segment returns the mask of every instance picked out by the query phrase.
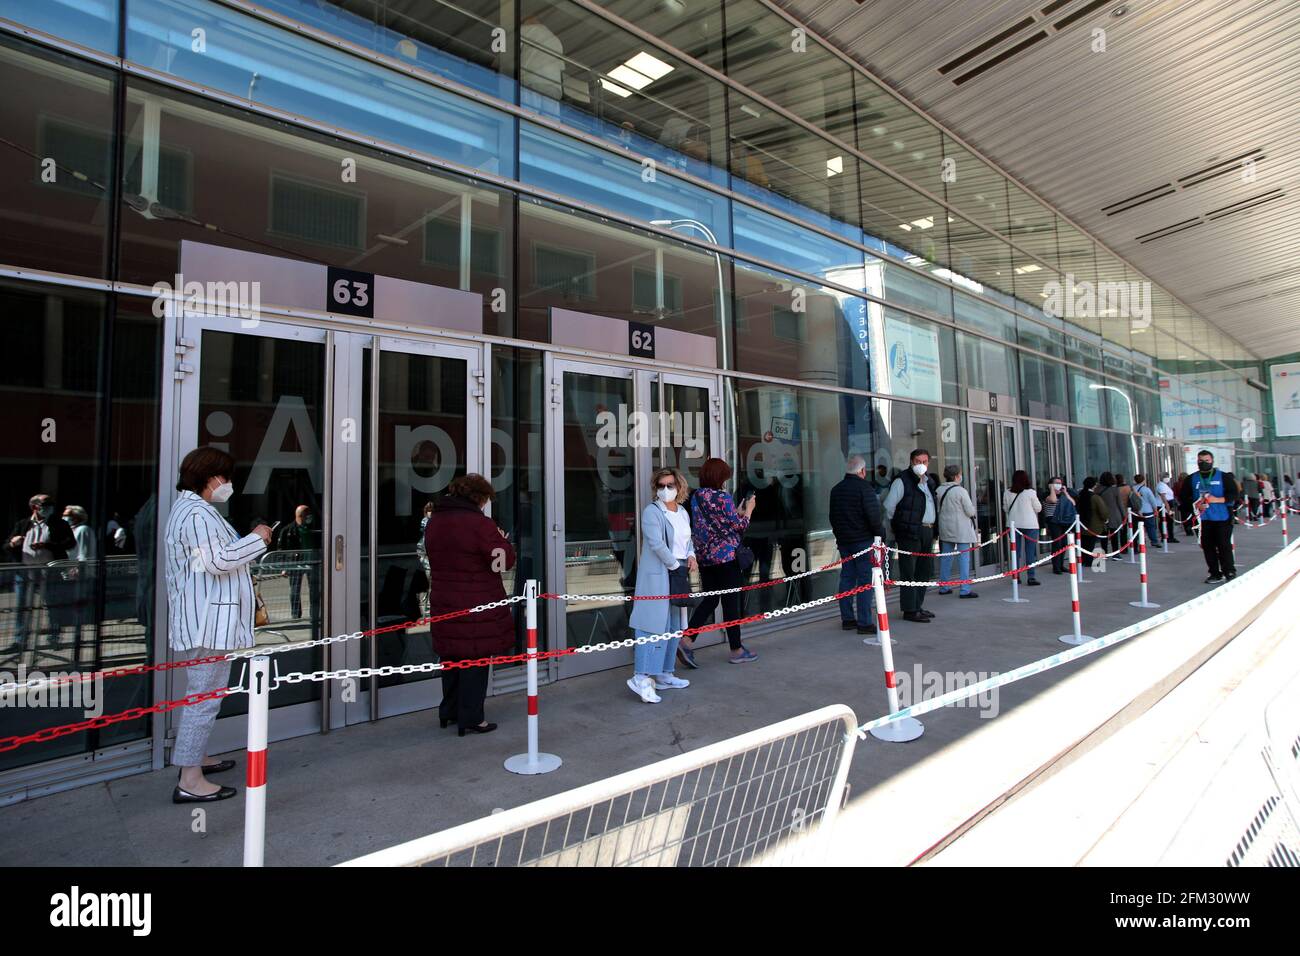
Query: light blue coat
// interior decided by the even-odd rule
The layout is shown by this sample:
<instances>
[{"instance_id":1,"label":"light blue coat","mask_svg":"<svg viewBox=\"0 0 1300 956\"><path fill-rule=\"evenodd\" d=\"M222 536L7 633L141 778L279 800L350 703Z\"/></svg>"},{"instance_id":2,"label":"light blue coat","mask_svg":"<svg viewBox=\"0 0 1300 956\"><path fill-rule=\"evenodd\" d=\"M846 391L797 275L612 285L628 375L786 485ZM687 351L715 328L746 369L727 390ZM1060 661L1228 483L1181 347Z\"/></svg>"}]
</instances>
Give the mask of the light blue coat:
<instances>
[{"instance_id":1,"label":"light blue coat","mask_svg":"<svg viewBox=\"0 0 1300 956\"><path fill-rule=\"evenodd\" d=\"M670 594L668 570L680 563L673 557L669 543L671 539L671 526L666 506L657 500L644 509L641 522L641 548L639 556L635 589L635 595ZM676 629L679 623L668 600L654 601L636 601L629 622L631 627L651 633L660 633ZM694 556L693 542L689 545L688 556ZM684 510L689 519L689 511L685 505L679 505L679 510Z\"/></svg>"}]
</instances>

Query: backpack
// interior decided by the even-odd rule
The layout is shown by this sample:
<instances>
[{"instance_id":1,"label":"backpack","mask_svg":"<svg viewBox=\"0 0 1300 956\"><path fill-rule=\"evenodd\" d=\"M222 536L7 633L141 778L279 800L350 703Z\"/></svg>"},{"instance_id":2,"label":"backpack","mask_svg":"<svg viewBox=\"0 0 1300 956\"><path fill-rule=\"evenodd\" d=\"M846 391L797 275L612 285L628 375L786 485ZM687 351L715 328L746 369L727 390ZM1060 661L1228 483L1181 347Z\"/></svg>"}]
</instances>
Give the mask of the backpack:
<instances>
[{"instance_id":1,"label":"backpack","mask_svg":"<svg viewBox=\"0 0 1300 956\"><path fill-rule=\"evenodd\" d=\"M1128 498L1128 509L1138 514L1142 514L1143 501L1139 492L1135 489L1131 489Z\"/></svg>"}]
</instances>

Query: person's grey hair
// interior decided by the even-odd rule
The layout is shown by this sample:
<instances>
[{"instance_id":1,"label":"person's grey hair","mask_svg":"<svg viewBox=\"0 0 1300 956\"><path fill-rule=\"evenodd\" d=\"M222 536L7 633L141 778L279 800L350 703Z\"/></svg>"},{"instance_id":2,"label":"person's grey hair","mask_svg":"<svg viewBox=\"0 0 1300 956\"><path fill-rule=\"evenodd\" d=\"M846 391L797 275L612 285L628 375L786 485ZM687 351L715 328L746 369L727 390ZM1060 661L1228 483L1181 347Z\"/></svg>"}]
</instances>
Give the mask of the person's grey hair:
<instances>
[{"instance_id":1,"label":"person's grey hair","mask_svg":"<svg viewBox=\"0 0 1300 956\"><path fill-rule=\"evenodd\" d=\"M84 524L88 523L88 514L84 507L75 505L70 505L65 508L65 512L70 514L76 518L80 524Z\"/></svg>"},{"instance_id":2,"label":"person's grey hair","mask_svg":"<svg viewBox=\"0 0 1300 956\"><path fill-rule=\"evenodd\" d=\"M866 460L864 456L859 454L851 454L846 461L846 473L851 473L855 474L866 467Z\"/></svg>"},{"instance_id":3,"label":"person's grey hair","mask_svg":"<svg viewBox=\"0 0 1300 956\"><path fill-rule=\"evenodd\" d=\"M945 481L949 482L953 482L957 476L961 474L961 467L955 464L949 464L944 468L943 475Z\"/></svg>"}]
</instances>

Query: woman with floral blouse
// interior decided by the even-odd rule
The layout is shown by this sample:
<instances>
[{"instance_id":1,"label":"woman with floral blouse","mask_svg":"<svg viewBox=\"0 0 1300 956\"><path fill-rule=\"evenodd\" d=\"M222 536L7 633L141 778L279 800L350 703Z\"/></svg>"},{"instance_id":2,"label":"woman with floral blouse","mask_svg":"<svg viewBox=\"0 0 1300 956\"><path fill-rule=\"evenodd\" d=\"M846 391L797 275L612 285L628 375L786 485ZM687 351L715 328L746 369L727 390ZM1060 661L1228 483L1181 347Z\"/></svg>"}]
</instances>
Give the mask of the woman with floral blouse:
<instances>
[{"instance_id":1,"label":"woman with floral blouse","mask_svg":"<svg viewBox=\"0 0 1300 956\"><path fill-rule=\"evenodd\" d=\"M740 587L748 567L741 564L746 549L741 549L741 538L748 526L756 501L751 495L737 510L730 494L721 487L732 475L732 468L720 458L709 458L701 468L699 479L700 487L690 498L693 540L703 590L709 591ZM742 615L742 594L704 597L691 616L689 627L698 627L710 621L720 600L725 621L738 620ZM726 628L730 651L729 663L745 663L757 660L757 655L745 648L741 642L739 624ZM679 647L682 660L689 666L696 667L692 644L683 639Z\"/></svg>"}]
</instances>

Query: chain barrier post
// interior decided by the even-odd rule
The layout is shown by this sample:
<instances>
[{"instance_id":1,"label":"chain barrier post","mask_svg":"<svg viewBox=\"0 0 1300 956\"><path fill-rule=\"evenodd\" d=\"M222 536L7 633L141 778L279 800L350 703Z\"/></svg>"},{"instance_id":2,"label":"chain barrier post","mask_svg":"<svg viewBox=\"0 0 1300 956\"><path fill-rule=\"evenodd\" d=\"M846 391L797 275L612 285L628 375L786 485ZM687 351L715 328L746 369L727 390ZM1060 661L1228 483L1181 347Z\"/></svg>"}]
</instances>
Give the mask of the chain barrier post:
<instances>
[{"instance_id":1,"label":"chain barrier post","mask_svg":"<svg viewBox=\"0 0 1300 956\"><path fill-rule=\"evenodd\" d=\"M1138 525L1137 547L1140 560L1140 601L1129 601L1130 606L1142 608L1155 608L1161 605L1150 602L1148 598L1147 543L1146 540L1145 521Z\"/></svg>"},{"instance_id":2,"label":"chain barrier post","mask_svg":"<svg viewBox=\"0 0 1300 956\"><path fill-rule=\"evenodd\" d=\"M882 653L889 710L890 715L900 710L890 637L888 616L885 604L884 579L882 567L877 563L872 570L872 587L876 604L878 640ZM915 718L904 717L870 730L871 735L885 742L906 742L919 738L924 732L923 724ZM873 643L869 637L863 643Z\"/></svg>"},{"instance_id":3,"label":"chain barrier post","mask_svg":"<svg viewBox=\"0 0 1300 956\"><path fill-rule=\"evenodd\" d=\"M260 867L264 866L268 731L270 684L270 658L265 655L251 657L248 669L248 696L246 763L246 788L243 866L248 867Z\"/></svg>"},{"instance_id":4,"label":"chain barrier post","mask_svg":"<svg viewBox=\"0 0 1300 956\"><path fill-rule=\"evenodd\" d=\"M1288 506L1286 501L1282 500L1279 505L1281 514L1282 536L1282 549L1285 550L1288 546L1288 529L1287 518Z\"/></svg>"},{"instance_id":5,"label":"chain barrier post","mask_svg":"<svg viewBox=\"0 0 1300 956\"><path fill-rule=\"evenodd\" d=\"M1084 566L1081 558L1077 563L1076 586L1082 586L1089 583L1084 575ZM1080 517L1076 516L1072 534L1076 534L1078 543L1080 541L1080 549L1084 529ZM1071 554L1075 553L1072 550Z\"/></svg>"},{"instance_id":6,"label":"chain barrier post","mask_svg":"<svg viewBox=\"0 0 1300 956\"><path fill-rule=\"evenodd\" d=\"M1126 523L1126 530L1129 556L1129 564L1136 564L1138 560L1136 549L1134 544L1135 536L1135 528L1141 521L1141 514L1135 513L1126 505L1126 512L1128 516Z\"/></svg>"},{"instance_id":7,"label":"chain barrier post","mask_svg":"<svg viewBox=\"0 0 1300 956\"><path fill-rule=\"evenodd\" d=\"M875 536L872 541L871 558L873 569L873 604L877 616L885 609L883 583L880 589L875 589L874 569L882 568L882 583L883 581L883 563L887 553L880 536ZM863 639L863 643L872 646L877 646L881 644L879 628L876 634Z\"/></svg>"},{"instance_id":8,"label":"chain barrier post","mask_svg":"<svg viewBox=\"0 0 1300 956\"><path fill-rule=\"evenodd\" d=\"M1074 533L1070 532L1068 536L1068 542L1070 561L1070 583L1073 630L1071 634L1064 635L1059 638L1061 642L1071 645L1078 645L1093 639L1081 633L1081 617L1076 566L1081 565L1079 545Z\"/></svg>"},{"instance_id":9,"label":"chain barrier post","mask_svg":"<svg viewBox=\"0 0 1300 956\"><path fill-rule=\"evenodd\" d=\"M1009 525L1010 551L1012 591L1012 597L1001 599L1008 603L1029 603L1028 599L1022 599L1019 594L1018 538L1018 534L1014 520Z\"/></svg>"},{"instance_id":10,"label":"chain barrier post","mask_svg":"<svg viewBox=\"0 0 1300 956\"><path fill-rule=\"evenodd\" d=\"M527 644L526 672L527 678L527 752L509 758L504 762L505 769L515 774L534 775L548 773L561 767L562 759L552 753L538 753L539 739L537 660L537 596L539 592L539 582L535 579L528 579L525 585Z\"/></svg>"},{"instance_id":11,"label":"chain barrier post","mask_svg":"<svg viewBox=\"0 0 1300 956\"><path fill-rule=\"evenodd\" d=\"M1161 551L1165 554L1169 553L1168 548L1170 525L1172 517L1168 512L1168 503L1165 502L1165 513L1158 518L1161 543Z\"/></svg>"}]
</instances>

